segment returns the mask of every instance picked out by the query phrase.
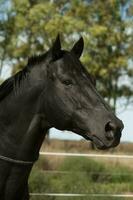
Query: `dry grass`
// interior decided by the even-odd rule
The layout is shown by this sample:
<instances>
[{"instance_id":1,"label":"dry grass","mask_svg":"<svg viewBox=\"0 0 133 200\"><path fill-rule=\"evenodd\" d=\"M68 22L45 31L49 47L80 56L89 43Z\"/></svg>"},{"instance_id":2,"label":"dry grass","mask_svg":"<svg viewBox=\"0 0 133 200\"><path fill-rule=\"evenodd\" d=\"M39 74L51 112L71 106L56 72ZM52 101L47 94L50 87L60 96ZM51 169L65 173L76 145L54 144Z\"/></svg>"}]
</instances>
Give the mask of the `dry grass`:
<instances>
[{"instance_id":1,"label":"dry grass","mask_svg":"<svg viewBox=\"0 0 133 200\"><path fill-rule=\"evenodd\" d=\"M99 151L92 149L92 147L91 142L83 140L77 141L61 140L54 139L50 139L49 142L45 141L42 146L42 149L40 150L48 151L57 152L55 151L66 152L72 152L88 153L93 150L94 151L99 152ZM133 150L133 143L121 143L118 147L104 151L100 151L100 152L109 153L109 152L114 153L118 153L131 154L132 156Z\"/></svg>"},{"instance_id":2,"label":"dry grass","mask_svg":"<svg viewBox=\"0 0 133 200\"><path fill-rule=\"evenodd\" d=\"M91 145L91 143L84 140L78 141L72 141L62 140L52 139L48 142L45 142L42 146L42 147L41 151L56 152L63 152L82 153L100 153L106 154L104 153L119 154L132 154L133 150L133 144L131 143L121 143L117 148L108 150L109 151L104 151L92 150ZM128 168L133 168L133 159L127 159L121 158L123 159L113 158L94 158L94 160L98 160L105 163L105 165L109 163L110 163L113 168L113 166L122 165L130 167ZM56 169L59 164L63 162L64 158L63 156L59 157L60 156L45 156L51 167L52 166L53 166L53 170Z\"/></svg>"}]
</instances>

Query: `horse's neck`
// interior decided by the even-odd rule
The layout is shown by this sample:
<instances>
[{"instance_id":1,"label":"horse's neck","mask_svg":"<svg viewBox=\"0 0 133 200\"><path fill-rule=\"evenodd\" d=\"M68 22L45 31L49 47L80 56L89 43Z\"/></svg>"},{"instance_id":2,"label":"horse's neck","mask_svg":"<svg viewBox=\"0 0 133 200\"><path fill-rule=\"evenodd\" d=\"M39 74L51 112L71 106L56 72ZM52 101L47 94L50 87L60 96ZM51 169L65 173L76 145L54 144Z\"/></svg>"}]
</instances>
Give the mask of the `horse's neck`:
<instances>
[{"instance_id":1,"label":"horse's neck","mask_svg":"<svg viewBox=\"0 0 133 200\"><path fill-rule=\"evenodd\" d=\"M46 134L48 129L47 128L47 122L45 122L45 116L39 113L35 115L32 120L26 133L26 135L24 139L22 144L21 145L21 150L19 152L18 157L24 160L29 160L33 161L37 159L39 155L39 151Z\"/></svg>"},{"instance_id":2,"label":"horse's neck","mask_svg":"<svg viewBox=\"0 0 133 200\"><path fill-rule=\"evenodd\" d=\"M24 80L22 84L16 91L3 101L3 107L5 107L5 109L1 110L0 115L0 129L1 127L0 134L0 154L6 153L5 154L6 157L7 155L16 157L16 156L20 159L32 159L32 155L34 157L33 151L37 153L38 149L39 149L43 139L46 131L47 131L47 124L46 126L44 122L44 127L42 127L42 122L44 118L43 111L40 113L41 109L41 105L40 98L42 92L43 94L43 89L44 82L41 82L41 78L40 77L41 73L36 74L37 71L33 69L30 73L28 79L29 80ZM24 157L26 154L27 158ZM24 153L21 151L24 150ZM8 125L7 121L9 121ZM17 156L16 154L17 151Z\"/></svg>"},{"instance_id":3,"label":"horse's neck","mask_svg":"<svg viewBox=\"0 0 133 200\"><path fill-rule=\"evenodd\" d=\"M23 141L21 148L24 149L25 153L27 154L24 155L23 153L19 156L23 158L23 154L24 156L24 158L28 160L31 159L33 160L38 157L40 148L42 144L44 138L48 130L49 126L46 120L45 114L43 110L43 106L45 99L45 90L46 72L45 70L47 69L40 70L41 68L41 66L35 66L31 71L29 77L29 81L34 89L36 88L36 95L37 103L35 111L36 111L32 118L32 119L30 122ZM23 152L22 150L21 152ZM32 102L32 99L31 100ZM26 155L26 158L25 156Z\"/></svg>"}]
</instances>

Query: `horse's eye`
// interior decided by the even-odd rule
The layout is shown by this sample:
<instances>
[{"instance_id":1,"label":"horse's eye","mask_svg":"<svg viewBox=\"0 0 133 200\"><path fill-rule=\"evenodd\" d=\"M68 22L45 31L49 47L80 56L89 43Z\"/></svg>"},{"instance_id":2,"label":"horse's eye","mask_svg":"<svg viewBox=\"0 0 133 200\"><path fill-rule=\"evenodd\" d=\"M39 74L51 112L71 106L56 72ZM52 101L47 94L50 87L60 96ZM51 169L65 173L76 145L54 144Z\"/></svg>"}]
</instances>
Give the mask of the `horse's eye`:
<instances>
[{"instance_id":1,"label":"horse's eye","mask_svg":"<svg viewBox=\"0 0 133 200\"><path fill-rule=\"evenodd\" d=\"M68 85L68 86L73 84L72 80L63 80L63 84Z\"/></svg>"}]
</instances>

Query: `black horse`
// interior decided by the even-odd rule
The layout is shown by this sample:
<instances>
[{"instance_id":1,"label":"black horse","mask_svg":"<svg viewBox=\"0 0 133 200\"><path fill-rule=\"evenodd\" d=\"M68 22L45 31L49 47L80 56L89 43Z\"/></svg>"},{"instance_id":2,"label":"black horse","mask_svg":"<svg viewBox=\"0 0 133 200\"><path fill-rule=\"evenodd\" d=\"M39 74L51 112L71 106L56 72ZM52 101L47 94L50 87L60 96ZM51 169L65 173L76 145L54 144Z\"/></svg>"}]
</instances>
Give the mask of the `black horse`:
<instances>
[{"instance_id":1,"label":"black horse","mask_svg":"<svg viewBox=\"0 0 133 200\"><path fill-rule=\"evenodd\" d=\"M61 50L61 46L59 37L58 35L51 49L44 54L36 57L30 58L26 67L21 71L4 82L0 87L0 200L29 200L28 183L28 178L33 165L38 158L40 148L47 132L52 126L58 129L72 131L84 137L85 139L93 141L97 148L102 149L113 147L119 144L122 130L123 128L123 123L117 118L103 99L98 93L95 87L95 82L91 75L86 70L79 60L80 55L81 56L84 44L82 36L74 46L71 51Z\"/></svg>"}]
</instances>

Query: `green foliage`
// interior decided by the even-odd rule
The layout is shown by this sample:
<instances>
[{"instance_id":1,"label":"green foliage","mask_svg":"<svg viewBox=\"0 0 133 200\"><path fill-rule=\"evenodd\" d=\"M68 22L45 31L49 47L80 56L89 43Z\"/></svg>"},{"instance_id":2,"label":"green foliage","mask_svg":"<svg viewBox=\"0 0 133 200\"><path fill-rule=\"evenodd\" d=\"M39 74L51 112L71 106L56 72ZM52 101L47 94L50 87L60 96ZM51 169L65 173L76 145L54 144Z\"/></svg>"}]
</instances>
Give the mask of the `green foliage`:
<instances>
[{"instance_id":1,"label":"green foliage","mask_svg":"<svg viewBox=\"0 0 133 200\"><path fill-rule=\"evenodd\" d=\"M32 172L32 176L30 178L29 184L31 185L30 188L31 192L45 192L48 190L43 188L45 187L41 187L44 185L45 186L46 184L48 189L50 185L49 181L50 182L48 178L44 176L44 174L42 170L34 169L35 170L33 174Z\"/></svg>"},{"instance_id":2,"label":"green foliage","mask_svg":"<svg viewBox=\"0 0 133 200\"><path fill-rule=\"evenodd\" d=\"M56 33L60 32L64 42L64 47L69 49L74 41L81 35L83 35L85 42L85 48L82 60L88 70L95 76L98 81L97 86L99 90L102 94L115 109L116 105L118 99L123 97L129 101L133 94L133 91L129 83L128 85L120 80L126 76L132 78L133 76L133 68L128 66L128 61L132 59L132 54L133 48L132 41L132 23L130 23L130 17L127 20L122 20L120 9L128 3L130 4L128 11L129 16L131 16L133 5L130 0L128 2L119 0L94 0L89 2L85 0L59 1L54 0L52 1L44 0L46 1L38 0L12 0L9 9L2 7L3 12L5 8L6 18L4 21L0 20L0 24L2 37L0 41L0 51L1 69L7 60L13 68L13 72L15 72L23 67L26 63L27 58L34 54L37 54L47 50L51 46L52 40L56 37Z\"/></svg>"},{"instance_id":3,"label":"green foliage","mask_svg":"<svg viewBox=\"0 0 133 200\"><path fill-rule=\"evenodd\" d=\"M47 192L45 193L49 192L49 188L51 187L51 181L50 177L46 176L45 175L43 171L38 169L39 168L35 168L34 171L33 171L29 181L30 187L30 192L33 193L43 193ZM36 200L36 198L42 200L48 199L46 198L48 197L43 197L37 198L36 196L34 197L33 195L32 200ZM49 200L53 200L54 198L52 197L50 198L49 199Z\"/></svg>"},{"instance_id":4,"label":"green foliage","mask_svg":"<svg viewBox=\"0 0 133 200\"><path fill-rule=\"evenodd\" d=\"M132 170L126 168L118 165L114 166L96 161L92 159L82 158L70 158L64 159L64 161L60 164L56 170L58 170L63 173L53 173L53 174L45 172L45 173L36 166L33 171L30 178L30 188L31 192L35 192L62 193L78 193L85 194L83 193L90 194L113 194L128 193L133 192L133 188L132 185L133 183ZM101 199L98 197L73 197L69 199L76 199L80 200L85 199L91 199L96 200ZM60 199L64 200L68 197L50 197L51 199L56 200ZM106 197L101 197L102 200L109 199ZM41 200L45 199L45 197L38 198Z\"/></svg>"}]
</instances>

